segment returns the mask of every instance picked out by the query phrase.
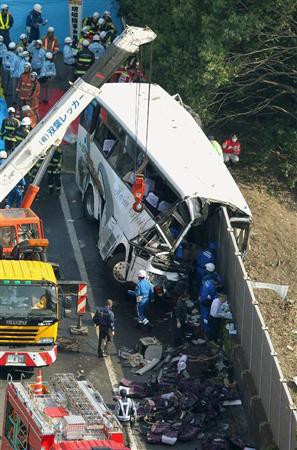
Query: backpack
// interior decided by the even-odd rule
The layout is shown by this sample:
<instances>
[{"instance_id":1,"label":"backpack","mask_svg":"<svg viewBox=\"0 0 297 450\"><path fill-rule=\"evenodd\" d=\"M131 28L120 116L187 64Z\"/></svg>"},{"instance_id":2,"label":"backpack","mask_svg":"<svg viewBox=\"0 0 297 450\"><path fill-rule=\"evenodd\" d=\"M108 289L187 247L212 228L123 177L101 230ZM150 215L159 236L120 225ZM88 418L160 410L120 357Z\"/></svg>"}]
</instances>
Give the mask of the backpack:
<instances>
[{"instance_id":1,"label":"backpack","mask_svg":"<svg viewBox=\"0 0 297 450\"><path fill-rule=\"evenodd\" d=\"M93 318L93 321L96 326L99 326L109 328L110 326L110 318L108 312L108 310L104 307L100 307L102 308L97 309L95 314Z\"/></svg>"}]
</instances>

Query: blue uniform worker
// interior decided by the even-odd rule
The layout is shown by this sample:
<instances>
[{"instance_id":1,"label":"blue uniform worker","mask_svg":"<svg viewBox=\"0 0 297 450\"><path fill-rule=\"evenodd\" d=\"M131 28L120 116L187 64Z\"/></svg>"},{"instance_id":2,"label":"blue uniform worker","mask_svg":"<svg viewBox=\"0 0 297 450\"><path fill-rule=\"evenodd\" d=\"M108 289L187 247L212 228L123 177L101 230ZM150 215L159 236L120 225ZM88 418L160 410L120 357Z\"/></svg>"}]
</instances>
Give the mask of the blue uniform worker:
<instances>
[{"instance_id":1,"label":"blue uniform worker","mask_svg":"<svg viewBox=\"0 0 297 450\"><path fill-rule=\"evenodd\" d=\"M100 36L96 34L97 35L94 35L92 43L89 46L89 50L91 50L94 54L96 60L100 59L105 53L106 49L105 48L100 41Z\"/></svg>"},{"instance_id":2,"label":"blue uniform worker","mask_svg":"<svg viewBox=\"0 0 297 450\"><path fill-rule=\"evenodd\" d=\"M198 286L198 290L200 289L203 277L207 274L207 272L205 268L205 265L209 263L215 264L215 255L213 250L209 248L203 250L199 250L195 258L196 266L196 277Z\"/></svg>"},{"instance_id":3,"label":"blue uniform worker","mask_svg":"<svg viewBox=\"0 0 297 450\"><path fill-rule=\"evenodd\" d=\"M212 300L216 297L217 292L215 282L212 280L206 280L202 282L199 294L199 304L200 314L201 326L206 335L209 331L209 327L208 322Z\"/></svg>"},{"instance_id":4,"label":"blue uniform worker","mask_svg":"<svg viewBox=\"0 0 297 450\"><path fill-rule=\"evenodd\" d=\"M129 290L128 293L136 298L137 303L136 306L138 321L140 324L147 325L149 324L149 320L145 317L144 312L145 307L153 297L154 293L153 285L146 279L146 272L143 270L139 270L138 277L139 280L134 291Z\"/></svg>"},{"instance_id":5,"label":"blue uniform worker","mask_svg":"<svg viewBox=\"0 0 297 450\"><path fill-rule=\"evenodd\" d=\"M35 4L32 11L27 15L26 22L27 30L29 34L28 42L30 43L34 40L36 40L40 38L40 25L45 25L48 21L43 19L41 14L42 10L42 6L39 4Z\"/></svg>"},{"instance_id":6,"label":"blue uniform worker","mask_svg":"<svg viewBox=\"0 0 297 450\"><path fill-rule=\"evenodd\" d=\"M29 51L31 54L31 63L33 71L34 71L38 74L39 74L43 64L45 60L45 56L46 52L42 46L42 41L40 40L36 40L33 46L32 43L29 47Z\"/></svg>"},{"instance_id":7,"label":"blue uniform worker","mask_svg":"<svg viewBox=\"0 0 297 450\"><path fill-rule=\"evenodd\" d=\"M213 263L209 263L205 265L205 267L206 271L204 277L203 275L202 283L207 280L212 280L214 281L216 286L218 286L222 285L222 280L221 276L217 273L215 269L215 265Z\"/></svg>"},{"instance_id":8,"label":"blue uniform worker","mask_svg":"<svg viewBox=\"0 0 297 450\"><path fill-rule=\"evenodd\" d=\"M21 204L23 197L23 192L26 185L25 179L23 177L9 194L7 198L6 208L13 208L11 207L19 208Z\"/></svg>"}]
</instances>

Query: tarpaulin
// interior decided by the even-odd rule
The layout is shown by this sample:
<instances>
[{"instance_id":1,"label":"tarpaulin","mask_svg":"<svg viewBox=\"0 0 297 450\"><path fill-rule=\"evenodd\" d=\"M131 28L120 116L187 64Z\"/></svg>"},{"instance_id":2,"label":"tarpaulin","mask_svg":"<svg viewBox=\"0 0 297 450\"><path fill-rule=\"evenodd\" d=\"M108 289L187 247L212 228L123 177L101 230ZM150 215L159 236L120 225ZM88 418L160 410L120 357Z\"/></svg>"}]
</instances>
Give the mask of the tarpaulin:
<instances>
[{"instance_id":1,"label":"tarpaulin","mask_svg":"<svg viewBox=\"0 0 297 450\"><path fill-rule=\"evenodd\" d=\"M48 20L48 24L44 26L40 26L40 31L41 37L46 34L48 26L53 26L55 29L55 33L62 44L65 37L69 35L69 21L68 0L46 0L46 2L39 1L43 8L42 13L42 17ZM32 9L35 1L29 0L12 0L7 2L9 6L9 10L13 17L15 22L11 31L11 39L18 42L21 33L26 33L26 17ZM82 18L91 15L94 11L98 11L102 15L105 9L111 12L112 19L119 33L122 31L122 27L120 19L118 16L118 0L83 0L83 11Z\"/></svg>"}]
</instances>

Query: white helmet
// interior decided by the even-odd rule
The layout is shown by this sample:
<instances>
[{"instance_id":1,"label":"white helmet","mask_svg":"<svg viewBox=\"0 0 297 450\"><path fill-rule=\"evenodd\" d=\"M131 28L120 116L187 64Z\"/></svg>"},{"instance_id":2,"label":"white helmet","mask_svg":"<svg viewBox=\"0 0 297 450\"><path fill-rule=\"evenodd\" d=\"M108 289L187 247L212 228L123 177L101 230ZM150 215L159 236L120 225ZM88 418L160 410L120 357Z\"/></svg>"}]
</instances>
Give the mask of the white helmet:
<instances>
[{"instance_id":1,"label":"white helmet","mask_svg":"<svg viewBox=\"0 0 297 450\"><path fill-rule=\"evenodd\" d=\"M90 43L87 39L85 39L82 41L82 45L85 47L88 47Z\"/></svg>"},{"instance_id":2,"label":"white helmet","mask_svg":"<svg viewBox=\"0 0 297 450\"><path fill-rule=\"evenodd\" d=\"M33 71L31 74L31 78L35 78L34 79L38 77L38 76L37 72Z\"/></svg>"},{"instance_id":3,"label":"white helmet","mask_svg":"<svg viewBox=\"0 0 297 450\"><path fill-rule=\"evenodd\" d=\"M146 278L147 274L145 270L141 269L138 271L138 278Z\"/></svg>"},{"instance_id":4,"label":"white helmet","mask_svg":"<svg viewBox=\"0 0 297 450\"><path fill-rule=\"evenodd\" d=\"M42 46L43 42L42 44L42 40L39 39L35 41L35 46L37 44L41 46Z\"/></svg>"},{"instance_id":5,"label":"white helmet","mask_svg":"<svg viewBox=\"0 0 297 450\"><path fill-rule=\"evenodd\" d=\"M41 13L42 9L42 6L39 4L34 4L33 9L35 11Z\"/></svg>"},{"instance_id":6,"label":"white helmet","mask_svg":"<svg viewBox=\"0 0 297 450\"><path fill-rule=\"evenodd\" d=\"M28 62L27 61L24 65L24 69L27 69L25 68L30 69L31 69L31 64Z\"/></svg>"},{"instance_id":7,"label":"white helmet","mask_svg":"<svg viewBox=\"0 0 297 450\"><path fill-rule=\"evenodd\" d=\"M53 56L51 52L46 52L45 57L50 60L54 57Z\"/></svg>"},{"instance_id":8,"label":"white helmet","mask_svg":"<svg viewBox=\"0 0 297 450\"><path fill-rule=\"evenodd\" d=\"M3 36L1 34L0 36L0 42L3 42L4 40Z\"/></svg>"},{"instance_id":9,"label":"white helmet","mask_svg":"<svg viewBox=\"0 0 297 450\"><path fill-rule=\"evenodd\" d=\"M103 40L106 36L107 33L105 31L101 31L103 32L100 32L100 39Z\"/></svg>"},{"instance_id":10,"label":"white helmet","mask_svg":"<svg viewBox=\"0 0 297 450\"><path fill-rule=\"evenodd\" d=\"M95 11L92 16L94 19L98 19L100 16L99 12Z\"/></svg>"},{"instance_id":11,"label":"white helmet","mask_svg":"<svg viewBox=\"0 0 297 450\"><path fill-rule=\"evenodd\" d=\"M103 25L105 22L106 21L102 18L100 18L98 22L100 24L98 25Z\"/></svg>"},{"instance_id":12,"label":"white helmet","mask_svg":"<svg viewBox=\"0 0 297 450\"><path fill-rule=\"evenodd\" d=\"M27 51L22 51L19 56L22 56L20 57L24 58L29 56L29 52ZM19 47L20 49L22 48L20 47Z\"/></svg>"},{"instance_id":13,"label":"white helmet","mask_svg":"<svg viewBox=\"0 0 297 450\"><path fill-rule=\"evenodd\" d=\"M209 272L214 272L215 270L215 265L212 263L208 263L205 265L205 269Z\"/></svg>"},{"instance_id":14,"label":"white helmet","mask_svg":"<svg viewBox=\"0 0 297 450\"><path fill-rule=\"evenodd\" d=\"M82 33L88 33L90 28L88 26L84 26L81 30Z\"/></svg>"},{"instance_id":15,"label":"white helmet","mask_svg":"<svg viewBox=\"0 0 297 450\"><path fill-rule=\"evenodd\" d=\"M28 105L24 105L22 108L22 112L26 112L31 111L31 107Z\"/></svg>"},{"instance_id":16,"label":"white helmet","mask_svg":"<svg viewBox=\"0 0 297 450\"><path fill-rule=\"evenodd\" d=\"M64 41L65 44L71 44L73 42L71 36L70 38L69 36L65 38Z\"/></svg>"},{"instance_id":17,"label":"white helmet","mask_svg":"<svg viewBox=\"0 0 297 450\"><path fill-rule=\"evenodd\" d=\"M111 17L111 13L107 10L105 10L103 14L103 18L104 16Z\"/></svg>"},{"instance_id":18,"label":"white helmet","mask_svg":"<svg viewBox=\"0 0 297 450\"><path fill-rule=\"evenodd\" d=\"M52 32L52 34L55 30L54 27L50 26L49 28L48 26L48 32Z\"/></svg>"},{"instance_id":19,"label":"white helmet","mask_svg":"<svg viewBox=\"0 0 297 450\"><path fill-rule=\"evenodd\" d=\"M100 41L100 36L97 34L96 33L93 37L93 41Z\"/></svg>"},{"instance_id":20,"label":"white helmet","mask_svg":"<svg viewBox=\"0 0 297 450\"><path fill-rule=\"evenodd\" d=\"M31 121L29 117L24 117L21 121L21 125L24 126L29 126L31 125Z\"/></svg>"},{"instance_id":21,"label":"white helmet","mask_svg":"<svg viewBox=\"0 0 297 450\"><path fill-rule=\"evenodd\" d=\"M16 49L16 43L14 42L10 42L8 46L9 49L12 50Z\"/></svg>"},{"instance_id":22,"label":"white helmet","mask_svg":"<svg viewBox=\"0 0 297 450\"><path fill-rule=\"evenodd\" d=\"M23 57L23 48L21 47L17 47L16 49L16 53L17 53L19 57Z\"/></svg>"},{"instance_id":23,"label":"white helmet","mask_svg":"<svg viewBox=\"0 0 297 450\"><path fill-rule=\"evenodd\" d=\"M7 4L2 4L1 6L1 10L8 9L9 8Z\"/></svg>"},{"instance_id":24,"label":"white helmet","mask_svg":"<svg viewBox=\"0 0 297 450\"><path fill-rule=\"evenodd\" d=\"M8 113L15 113L16 112L14 107L9 107L8 109Z\"/></svg>"},{"instance_id":25,"label":"white helmet","mask_svg":"<svg viewBox=\"0 0 297 450\"><path fill-rule=\"evenodd\" d=\"M5 150L1 150L3 151L0 151L0 159L6 159L7 157L8 156L6 151Z\"/></svg>"},{"instance_id":26,"label":"white helmet","mask_svg":"<svg viewBox=\"0 0 297 450\"><path fill-rule=\"evenodd\" d=\"M22 40L28 37L27 36L27 35L23 33L20 35L20 40Z\"/></svg>"}]
</instances>

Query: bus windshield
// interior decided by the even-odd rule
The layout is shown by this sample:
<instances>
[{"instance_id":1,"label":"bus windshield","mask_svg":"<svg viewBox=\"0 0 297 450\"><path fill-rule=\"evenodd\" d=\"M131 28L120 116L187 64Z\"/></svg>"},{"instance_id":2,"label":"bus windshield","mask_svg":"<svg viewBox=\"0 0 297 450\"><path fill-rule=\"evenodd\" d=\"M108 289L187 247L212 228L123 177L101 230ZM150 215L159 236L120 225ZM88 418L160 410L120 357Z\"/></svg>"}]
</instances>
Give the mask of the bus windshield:
<instances>
[{"instance_id":1,"label":"bus windshield","mask_svg":"<svg viewBox=\"0 0 297 450\"><path fill-rule=\"evenodd\" d=\"M43 285L32 285L19 284L17 285L4 285L0 286L0 318L6 318L11 317L15 318L40 317L38 316L47 317L56 317L57 313L57 309L56 290L55 286L49 284Z\"/></svg>"}]
</instances>

